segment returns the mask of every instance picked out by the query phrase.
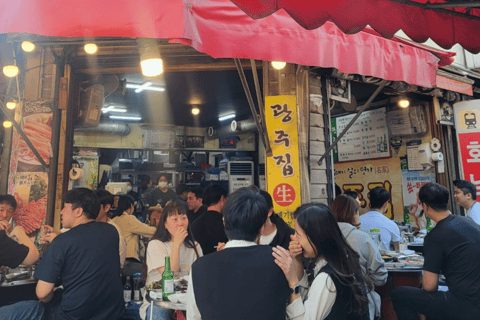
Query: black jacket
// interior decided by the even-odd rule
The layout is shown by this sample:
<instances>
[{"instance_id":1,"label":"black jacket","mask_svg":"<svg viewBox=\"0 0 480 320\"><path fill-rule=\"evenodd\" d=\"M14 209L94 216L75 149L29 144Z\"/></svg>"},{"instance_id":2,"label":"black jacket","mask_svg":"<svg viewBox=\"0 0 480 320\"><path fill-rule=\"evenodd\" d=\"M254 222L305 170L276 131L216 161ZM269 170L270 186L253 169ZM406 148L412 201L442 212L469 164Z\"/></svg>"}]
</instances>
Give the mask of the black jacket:
<instances>
[{"instance_id":1,"label":"black jacket","mask_svg":"<svg viewBox=\"0 0 480 320\"><path fill-rule=\"evenodd\" d=\"M274 213L273 213L271 217L270 218L272 222L276 225L277 229L277 233L276 235L270 244L270 246L276 246L278 245L288 250L289 244L291 240L290 235L293 235L295 232L280 216Z\"/></svg>"}]
</instances>

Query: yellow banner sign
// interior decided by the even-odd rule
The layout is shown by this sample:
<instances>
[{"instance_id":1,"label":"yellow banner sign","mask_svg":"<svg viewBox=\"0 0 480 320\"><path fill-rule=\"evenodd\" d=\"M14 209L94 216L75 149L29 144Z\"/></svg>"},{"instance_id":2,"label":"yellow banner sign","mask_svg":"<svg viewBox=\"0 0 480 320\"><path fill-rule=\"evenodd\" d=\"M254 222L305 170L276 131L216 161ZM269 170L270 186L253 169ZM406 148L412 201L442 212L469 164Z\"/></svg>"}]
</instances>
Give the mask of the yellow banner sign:
<instances>
[{"instance_id":1,"label":"yellow banner sign","mask_svg":"<svg viewBox=\"0 0 480 320\"><path fill-rule=\"evenodd\" d=\"M301 205L299 153L298 138L296 96L292 95L286 95L284 96L270 96L266 97L265 102L266 125L273 156L267 158L267 189L273 200L275 212L281 214L284 219L290 220L291 216L286 213L293 212L297 207Z\"/></svg>"}]
</instances>

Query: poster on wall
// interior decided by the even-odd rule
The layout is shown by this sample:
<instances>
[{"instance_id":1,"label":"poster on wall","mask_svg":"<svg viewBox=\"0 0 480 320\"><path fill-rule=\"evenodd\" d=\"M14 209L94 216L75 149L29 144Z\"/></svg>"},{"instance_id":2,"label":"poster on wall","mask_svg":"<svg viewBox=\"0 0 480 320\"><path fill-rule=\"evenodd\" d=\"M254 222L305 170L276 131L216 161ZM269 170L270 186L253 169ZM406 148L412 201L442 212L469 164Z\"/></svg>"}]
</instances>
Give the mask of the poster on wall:
<instances>
[{"instance_id":1,"label":"poster on wall","mask_svg":"<svg viewBox=\"0 0 480 320\"><path fill-rule=\"evenodd\" d=\"M16 224L23 226L27 234L33 237L37 235L41 226L44 222L46 215L46 204L48 180L48 172L45 171L40 162L35 156L24 140L15 129L13 130L12 139L12 147L8 180L8 193L14 195L17 202L17 209L13 219ZM53 101L50 99L42 99L34 101L24 101L16 115L23 130L46 164L48 164L51 156L52 112Z\"/></svg>"},{"instance_id":2,"label":"poster on wall","mask_svg":"<svg viewBox=\"0 0 480 320\"><path fill-rule=\"evenodd\" d=\"M462 178L471 182L476 186L478 192L480 192L480 172L479 168L480 162L480 100L472 100L460 102L454 104L455 122L455 127L457 131L457 136L462 168L461 172Z\"/></svg>"},{"instance_id":3,"label":"poster on wall","mask_svg":"<svg viewBox=\"0 0 480 320\"><path fill-rule=\"evenodd\" d=\"M358 193L361 204L360 214L368 212L370 204L368 198L368 194L374 187L382 187L391 193L391 198L387 210L386 217L393 220L403 221L402 181L401 175L400 162L399 158L388 158L390 159L359 161L347 163L336 163L334 167L335 169L335 182L343 191L354 191Z\"/></svg>"},{"instance_id":4,"label":"poster on wall","mask_svg":"<svg viewBox=\"0 0 480 320\"><path fill-rule=\"evenodd\" d=\"M296 96L266 96L265 103L266 124L273 156L267 158L267 188L273 199L275 212L281 215L282 217L289 225L293 226L293 219L292 214L297 207L301 205L299 151L298 140L297 115Z\"/></svg>"},{"instance_id":5,"label":"poster on wall","mask_svg":"<svg viewBox=\"0 0 480 320\"><path fill-rule=\"evenodd\" d=\"M402 170L403 197L404 209L403 213L408 215L411 224L416 226L422 229L426 228L426 219L424 215L421 219L419 215L422 208L419 202L418 193L421 187L425 184L431 182L435 182L435 170L431 168L423 171L416 171Z\"/></svg>"},{"instance_id":6,"label":"poster on wall","mask_svg":"<svg viewBox=\"0 0 480 320\"><path fill-rule=\"evenodd\" d=\"M347 132L340 140L334 153L334 161L343 162L376 158L383 158L390 157L390 145L388 135L388 129L386 121L386 108L382 108L375 110L363 112ZM332 140L336 139L339 133L341 133L348 124L355 116L355 114L339 117L331 119L332 133Z\"/></svg>"}]
</instances>

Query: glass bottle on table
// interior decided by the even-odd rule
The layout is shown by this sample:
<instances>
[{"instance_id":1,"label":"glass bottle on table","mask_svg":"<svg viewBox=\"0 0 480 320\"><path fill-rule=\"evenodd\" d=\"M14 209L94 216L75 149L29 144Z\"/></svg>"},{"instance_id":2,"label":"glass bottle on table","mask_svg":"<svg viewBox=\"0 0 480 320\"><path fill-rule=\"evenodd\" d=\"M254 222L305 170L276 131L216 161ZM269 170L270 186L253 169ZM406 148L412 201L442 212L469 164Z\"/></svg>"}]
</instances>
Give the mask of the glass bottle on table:
<instances>
[{"instance_id":1,"label":"glass bottle on table","mask_svg":"<svg viewBox=\"0 0 480 320\"><path fill-rule=\"evenodd\" d=\"M174 294L174 275L172 271L171 272L170 261L170 257L168 256L166 257L165 258L165 269L162 275L162 299L168 301L168 296Z\"/></svg>"},{"instance_id":2,"label":"glass bottle on table","mask_svg":"<svg viewBox=\"0 0 480 320\"><path fill-rule=\"evenodd\" d=\"M131 301L132 295L132 287L130 283L130 276L127 276L126 278L126 282L125 282L123 294L124 294L124 300L126 305Z\"/></svg>"}]
</instances>

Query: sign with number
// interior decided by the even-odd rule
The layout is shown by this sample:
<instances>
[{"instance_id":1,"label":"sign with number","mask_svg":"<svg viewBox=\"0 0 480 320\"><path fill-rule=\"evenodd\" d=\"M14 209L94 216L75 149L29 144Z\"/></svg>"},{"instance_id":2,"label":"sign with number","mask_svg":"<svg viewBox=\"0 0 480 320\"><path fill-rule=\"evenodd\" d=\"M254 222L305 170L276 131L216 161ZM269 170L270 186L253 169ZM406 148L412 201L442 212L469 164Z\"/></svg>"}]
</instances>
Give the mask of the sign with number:
<instances>
[{"instance_id":1,"label":"sign with number","mask_svg":"<svg viewBox=\"0 0 480 320\"><path fill-rule=\"evenodd\" d=\"M478 192L480 192L480 170L478 169L480 164L480 100L472 100L470 101L465 101L454 104L455 120L455 126L458 134L457 135L460 156L461 158L462 170L463 179L470 181L476 186Z\"/></svg>"},{"instance_id":2,"label":"sign with number","mask_svg":"<svg viewBox=\"0 0 480 320\"><path fill-rule=\"evenodd\" d=\"M273 155L267 159L267 189L273 198L275 212L282 213L293 212L301 204L300 189L298 136L296 96L270 96L265 98L266 108L265 106L266 124Z\"/></svg>"}]
</instances>

